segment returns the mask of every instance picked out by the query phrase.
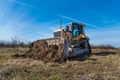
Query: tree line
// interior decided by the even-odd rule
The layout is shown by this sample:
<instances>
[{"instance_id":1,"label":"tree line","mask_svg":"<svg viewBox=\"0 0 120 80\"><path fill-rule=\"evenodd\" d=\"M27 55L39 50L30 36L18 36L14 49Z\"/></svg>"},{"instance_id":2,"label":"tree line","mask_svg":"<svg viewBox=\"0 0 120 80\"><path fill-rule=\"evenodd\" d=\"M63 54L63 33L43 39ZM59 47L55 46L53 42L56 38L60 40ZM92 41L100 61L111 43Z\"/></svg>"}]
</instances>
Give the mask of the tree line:
<instances>
[{"instance_id":1,"label":"tree line","mask_svg":"<svg viewBox=\"0 0 120 80\"><path fill-rule=\"evenodd\" d=\"M32 43L30 42L24 41L20 39L17 37L12 37L10 41L2 40L0 42L0 48L16 48L21 47L25 48L30 47L28 46Z\"/></svg>"},{"instance_id":2,"label":"tree line","mask_svg":"<svg viewBox=\"0 0 120 80\"><path fill-rule=\"evenodd\" d=\"M1 40L0 43L0 48L17 48L21 47L24 48L28 48L30 46L31 42L24 41L20 39L18 38L20 37L14 36L16 37L12 37L10 41ZM91 45L91 48L94 49L115 49L116 47L109 45Z\"/></svg>"},{"instance_id":3,"label":"tree line","mask_svg":"<svg viewBox=\"0 0 120 80\"><path fill-rule=\"evenodd\" d=\"M91 45L91 48L94 49L115 49L117 48L111 45Z\"/></svg>"}]
</instances>

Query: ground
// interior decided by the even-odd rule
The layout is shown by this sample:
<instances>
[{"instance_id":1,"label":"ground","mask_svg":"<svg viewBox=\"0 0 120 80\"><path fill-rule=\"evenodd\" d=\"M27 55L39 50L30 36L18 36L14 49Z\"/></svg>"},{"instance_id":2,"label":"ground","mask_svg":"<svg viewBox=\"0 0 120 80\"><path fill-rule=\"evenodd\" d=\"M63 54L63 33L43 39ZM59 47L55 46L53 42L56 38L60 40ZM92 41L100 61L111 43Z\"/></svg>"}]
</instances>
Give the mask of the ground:
<instances>
[{"instance_id":1,"label":"ground","mask_svg":"<svg viewBox=\"0 0 120 80\"><path fill-rule=\"evenodd\" d=\"M90 57L78 57L80 58L70 60L70 59L65 62L58 63L48 62L46 63L40 60L36 60L28 58L21 58L23 57L18 58L12 57L13 55L17 53L21 54L27 51L27 49L20 49L19 51L15 51L11 49L7 48L3 48L5 49L0 49L0 80L120 80L120 49L92 49L92 53Z\"/></svg>"}]
</instances>

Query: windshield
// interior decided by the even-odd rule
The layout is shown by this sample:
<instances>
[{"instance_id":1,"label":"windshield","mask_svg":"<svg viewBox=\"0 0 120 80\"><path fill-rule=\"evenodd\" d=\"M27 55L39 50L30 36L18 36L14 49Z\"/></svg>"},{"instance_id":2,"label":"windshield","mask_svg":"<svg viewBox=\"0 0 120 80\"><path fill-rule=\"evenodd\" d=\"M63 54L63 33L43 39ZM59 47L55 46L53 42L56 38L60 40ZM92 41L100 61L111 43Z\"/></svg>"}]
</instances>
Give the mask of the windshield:
<instances>
[{"instance_id":1,"label":"windshield","mask_svg":"<svg viewBox=\"0 0 120 80\"><path fill-rule=\"evenodd\" d=\"M71 24L70 24L66 26L66 31L71 33L75 39L77 37L81 34L82 34L82 28L79 24L75 23Z\"/></svg>"},{"instance_id":2,"label":"windshield","mask_svg":"<svg viewBox=\"0 0 120 80\"><path fill-rule=\"evenodd\" d=\"M72 30L73 34L74 39L75 38L79 36L81 33L82 35L82 28L78 26L80 25L75 24L73 26L73 32Z\"/></svg>"}]
</instances>

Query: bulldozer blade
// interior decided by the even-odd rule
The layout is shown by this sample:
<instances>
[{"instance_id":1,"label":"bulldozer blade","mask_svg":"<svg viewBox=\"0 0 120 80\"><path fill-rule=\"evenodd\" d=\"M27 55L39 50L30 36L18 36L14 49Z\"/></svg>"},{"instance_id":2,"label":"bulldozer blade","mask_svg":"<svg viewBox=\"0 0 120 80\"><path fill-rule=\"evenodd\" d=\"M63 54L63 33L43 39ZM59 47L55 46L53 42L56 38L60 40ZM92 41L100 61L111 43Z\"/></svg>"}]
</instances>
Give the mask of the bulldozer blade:
<instances>
[{"instance_id":1,"label":"bulldozer blade","mask_svg":"<svg viewBox=\"0 0 120 80\"><path fill-rule=\"evenodd\" d=\"M63 57L64 59L77 56L83 54L88 53L90 51L87 49L78 49L80 48L73 49L75 50L71 53L68 52L68 46L69 44L67 39L64 39L64 48Z\"/></svg>"}]
</instances>

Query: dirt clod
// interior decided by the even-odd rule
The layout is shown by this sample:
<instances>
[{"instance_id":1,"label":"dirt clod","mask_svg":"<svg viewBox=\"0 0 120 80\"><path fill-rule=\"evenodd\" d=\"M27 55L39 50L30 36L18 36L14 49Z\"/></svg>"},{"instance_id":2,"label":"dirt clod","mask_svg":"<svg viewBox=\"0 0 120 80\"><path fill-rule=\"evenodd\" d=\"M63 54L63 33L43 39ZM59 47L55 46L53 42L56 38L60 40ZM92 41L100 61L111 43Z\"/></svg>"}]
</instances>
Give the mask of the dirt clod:
<instances>
[{"instance_id":1,"label":"dirt clod","mask_svg":"<svg viewBox=\"0 0 120 80\"><path fill-rule=\"evenodd\" d=\"M55 45L48 45L46 41L42 40L38 40L34 42L33 42L30 47L30 50L25 53L25 57L28 57L33 59L42 60L46 62L50 61L54 62L59 61L61 61L62 57L62 54L63 50L62 52L63 48L62 50L63 45L61 43L59 46Z\"/></svg>"}]
</instances>

